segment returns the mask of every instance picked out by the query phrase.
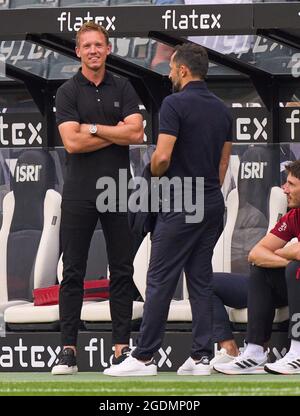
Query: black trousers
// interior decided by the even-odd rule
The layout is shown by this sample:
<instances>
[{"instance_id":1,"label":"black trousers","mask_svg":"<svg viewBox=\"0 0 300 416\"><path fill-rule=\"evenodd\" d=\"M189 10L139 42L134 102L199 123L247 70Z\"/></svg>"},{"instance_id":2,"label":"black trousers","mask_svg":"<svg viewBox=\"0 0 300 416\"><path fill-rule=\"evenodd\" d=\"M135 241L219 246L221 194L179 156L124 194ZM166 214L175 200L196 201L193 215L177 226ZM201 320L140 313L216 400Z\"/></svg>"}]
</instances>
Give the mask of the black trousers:
<instances>
[{"instance_id":1,"label":"black trousers","mask_svg":"<svg viewBox=\"0 0 300 416\"><path fill-rule=\"evenodd\" d=\"M248 298L248 316L247 335L246 342L263 345L270 339L272 331L272 325L276 308L289 305L289 316L290 320L289 331L289 338L300 341L300 281L297 277L297 272L300 266L300 261L291 261L286 268L281 268L275 269L252 266L250 274Z\"/></svg>"},{"instance_id":2,"label":"black trousers","mask_svg":"<svg viewBox=\"0 0 300 416\"><path fill-rule=\"evenodd\" d=\"M127 213L98 213L95 201L78 201L62 200L61 236L63 255L63 279L60 291L59 304L61 328L62 345L76 345L83 297L83 285L90 243L98 218L100 219L106 243L110 273L110 309L112 321L112 344L125 344L129 342L131 324L133 299L135 292L135 286L133 280L133 248L132 237L129 227Z\"/></svg>"},{"instance_id":3,"label":"black trousers","mask_svg":"<svg viewBox=\"0 0 300 416\"><path fill-rule=\"evenodd\" d=\"M223 220L224 206L222 194L214 205L207 208L204 215L204 219L201 223L193 224L185 223L185 214L173 212L167 213L159 213L152 237L151 257L147 277L146 297L143 318L139 336L133 356L139 359L149 360L162 344L170 304L183 268L185 270L193 320L192 327L193 342L190 355L195 358L212 355L213 318L212 291L212 269L211 260L220 224Z\"/></svg>"}]
</instances>

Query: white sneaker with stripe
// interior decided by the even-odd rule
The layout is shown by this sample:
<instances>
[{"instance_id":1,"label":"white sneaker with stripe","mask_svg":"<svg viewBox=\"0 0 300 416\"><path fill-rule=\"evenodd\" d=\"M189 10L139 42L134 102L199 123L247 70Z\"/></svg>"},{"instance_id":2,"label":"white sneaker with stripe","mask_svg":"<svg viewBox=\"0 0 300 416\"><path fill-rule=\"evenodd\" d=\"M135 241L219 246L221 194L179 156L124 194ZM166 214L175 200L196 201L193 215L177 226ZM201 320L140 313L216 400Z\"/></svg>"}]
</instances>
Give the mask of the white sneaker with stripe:
<instances>
[{"instance_id":1,"label":"white sneaker with stripe","mask_svg":"<svg viewBox=\"0 0 300 416\"><path fill-rule=\"evenodd\" d=\"M218 363L214 365L214 369L218 372L231 375L256 374L261 374L265 373L264 367L267 362L267 352L261 359L259 359L249 356L244 355L246 354L241 354L233 360L227 363L222 363L218 364Z\"/></svg>"},{"instance_id":2,"label":"white sneaker with stripe","mask_svg":"<svg viewBox=\"0 0 300 416\"><path fill-rule=\"evenodd\" d=\"M296 374L300 374L300 356L291 353L287 353L282 359L280 359L273 363L267 363L264 368L266 372L274 374L281 374L285 375Z\"/></svg>"},{"instance_id":3,"label":"white sneaker with stripe","mask_svg":"<svg viewBox=\"0 0 300 416\"><path fill-rule=\"evenodd\" d=\"M215 369L214 371L214 367L216 364L227 363L232 361L237 357L229 355L224 348L221 348L218 352L217 350L214 357L210 362L210 364L212 372L216 373Z\"/></svg>"}]
</instances>

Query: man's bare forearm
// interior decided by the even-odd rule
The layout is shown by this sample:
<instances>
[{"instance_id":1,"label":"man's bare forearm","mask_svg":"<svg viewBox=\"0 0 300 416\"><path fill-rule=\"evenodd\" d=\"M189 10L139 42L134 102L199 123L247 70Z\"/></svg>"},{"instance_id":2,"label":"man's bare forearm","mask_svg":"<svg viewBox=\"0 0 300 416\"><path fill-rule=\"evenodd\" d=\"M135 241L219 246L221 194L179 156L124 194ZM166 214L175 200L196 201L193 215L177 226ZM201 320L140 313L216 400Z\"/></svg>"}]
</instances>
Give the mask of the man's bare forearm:
<instances>
[{"instance_id":1,"label":"man's bare forearm","mask_svg":"<svg viewBox=\"0 0 300 416\"><path fill-rule=\"evenodd\" d=\"M296 244L292 244L279 249L275 251L275 254L279 256L284 258L284 259L292 261L293 260L300 260L300 243L294 243Z\"/></svg>"},{"instance_id":2,"label":"man's bare forearm","mask_svg":"<svg viewBox=\"0 0 300 416\"><path fill-rule=\"evenodd\" d=\"M151 161L151 172L153 176L161 177L167 170L170 164L170 160L168 160L158 156L157 152L155 151L152 156Z\"/></svg>"},{"instance_id":3,"label":"man's bare forearm","mask_svg":"<svg viewBox=\"0 0 300 416\"><path fill-rule=\"evenodd\" d=\"M286 267L289 262L289 260L280 256L280 255L276 254L270 250L264 247L260 246L259 248L256 248L251 251L248 259L250 263L257 265L255 266L270 268L275 268Z\"/></svg>"},{"instance_id":4,"label":"man's bare forearm","mask_svg":"<svg viewBox=\"0 0 300 416\"><path fill-rule=\"evenodd\" d=\"M143 139L143 130L139 126L132 124L127 124L123 123L115 126L99 125L98 123L97 128L98 130L97 137L104 139L116 144L120 145L124 145L137 144L142 143Z\"/></svg>"},{"instance_id":5,"label":"man's bare forearm","mask_svg":"<svg viewBox=\"0 0 300 416\"><path fill-rule=\"evenodd\" d=\"M112 143L104 139L101 139L92 135L89 133L81 132L77 132L79 133L75 133L71 140L69 140L68 146L65 146L67 151L70 153L87 153L102 149L107 147L112 144Z\"/></svg>"}]
</instances>

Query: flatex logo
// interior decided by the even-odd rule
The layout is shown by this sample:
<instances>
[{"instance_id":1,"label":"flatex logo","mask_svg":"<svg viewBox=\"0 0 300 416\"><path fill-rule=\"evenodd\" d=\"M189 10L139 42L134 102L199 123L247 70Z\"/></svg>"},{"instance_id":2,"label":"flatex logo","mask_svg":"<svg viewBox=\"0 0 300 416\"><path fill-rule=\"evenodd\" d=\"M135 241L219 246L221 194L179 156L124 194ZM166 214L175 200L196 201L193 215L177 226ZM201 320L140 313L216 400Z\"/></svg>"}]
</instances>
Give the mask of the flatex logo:
<instances>
[{"instance_id":1,"label":"flatex logo","mask_svg":"<svg viewBox=\"0 0 300 416\"><path fill-rule=\"evenodd\" d=\"M61 349L60 345L56 347L37 345L25 346L22 338L18 338L18 344L14 346L8 345L2 346L0 349L0 368L12 368L16 367L29 368L43 368L47 367L50 368L57 361L58 355Z\"/></svg>"},{"instance_id":2,"label":"flatex logo","mask_svg":"<svg viewBox=\"0 0 300 416\"><path fill-rule=\"evenodd\" d=\"M198 14L193 8L190 14L185 14L179 13L175 10L168 9L162 16L162 20L164 21L164 29L166 30L175 29L173 30L196 29L220 29L221 27L220 18L221 20L221 14L214 14L206 13Z\"/></svg>"},{"instance_id":3,"label":"flatex logo","mask_svg":"<svg viewBox=\"0 0 300 416\"><path fill-rule=\"evenodd\" d=\"M115 31L116 29L115 24L116 16L92 16L88 10L84 17L80 16L76 16L71 12L63 11L57 19L59 23L59 32L69 31L68 32L78 31L82 25L86 22L90 22L92 21L106 28L106 30L110 30Z\"/></svg>"},{"instance_id":4,"label":"flatex logo","mask_svg":"<svg viewBox=\"0 0 300 416\"><path fill-rule=\"evenodd\" d=\"M40 146L42 143L42 138L39 134L42 128L42 123L40 122L34 125L30 122L26 123L22 122L10 123L5 122L3 116L0 116L0 144L3 146L20 146L33 145L36 141ZM31 135L28 137L28 133Z\"/></svg>"},{"instance_id":5,"label":"flatex logo","mask_svg":"<svg viewBox=\"0 0 300 416\"><path fill-rule=\"evenodd\" d=\"M241 165L241 179L263 179L264 175L264 168L266 167L268 163L266 162L242 162Z\"/></svg>"},{"instance_id":6,"label":"flatex logo","mask_svg":"<svg viewBox=\"0 0 300 416\"><path fill-rule=\"evenodd\" d=\"M290 134L291 140L295 140L296 125L300 123L300 110L296 110L296 109L291 112L290 117L286 118L286 124L287 122L290 126Z\"/></svg>"},{"instance_id":7,"label":"flatex logo","mask_svg":"<svg viewBox=\"0 0 300 416\"><path fill-rule=\"evenodd\" d=\"M33 165L25 164L23 165L17 165L15 171L15 178L16 182L38 182L40 179L40 174L42 167L41 165Z\"/></svg>"},{"instance_id":8,"label":"flatex logo","mask_svg":"<svg viewBox=\"0 0 300 416\"><path fill-rule=\"evenodd\" d=\"M249 141L253 139L255 141L262 137L266 142L268 138L267 133L265 129L267 125L267 119L265 116L261 121L256 117L252 119L248 117L242 118L236 118L236 136L238 141Z\"/></svg>"},{"instance_id":9,"label":"flatex logo","mask_svg":"<svg viewBox=\"0 0 300 416\"><path fill-rule=\"evenodd\" d=\"M161 368L164 364L170 368L172 367L172 363L169 358L169 356L172 350L172 347L170 346L168 346L165 350L162 348L159 349L158 353L159 353L161 357L158 362L158 367Z\"/></svg>"},{"instance_id":10,"label":"flatex logo","mask_svg":"<svg viewBox=\"0 0 300 416\"><path fill-rule=\"evenodd\" d=\"M88 355L89 368L93 368L94 366L98 366L99 363L103 368L107 368L111 363L112 365L112 361L113 353L108 360L106 359L107 355L107 352L111 350L111 346L105 345L105 338L96 339L98 338L91 338L88 343L84 348ZM172 346L168 346L164 349L160 348L158 352L158 366L159 368L165 365L170 368L172 367L172 362L170 359L170 355L172 351ZM133 349L133 341L131 338L129 341L129 347Z\"/></svg>"}]
</instances>

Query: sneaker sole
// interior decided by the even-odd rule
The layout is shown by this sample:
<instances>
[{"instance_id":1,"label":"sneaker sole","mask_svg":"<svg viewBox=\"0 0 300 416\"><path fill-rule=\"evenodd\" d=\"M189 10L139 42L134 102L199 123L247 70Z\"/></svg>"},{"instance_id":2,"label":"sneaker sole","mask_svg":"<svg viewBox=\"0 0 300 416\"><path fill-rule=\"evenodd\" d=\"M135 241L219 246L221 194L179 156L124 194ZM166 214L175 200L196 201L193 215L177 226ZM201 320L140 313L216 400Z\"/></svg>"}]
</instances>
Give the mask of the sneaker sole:
<instances>
[{"instance_id":1,"label":"sneaker sole","mask_svg":"<svg viewBox=\"0 0 300 416\"><path fill-rule=\"evenodd\" d=\"M190 371L186 370L180 370L182 371L177 371L177 375L182 376L207 376L211 375L211 371L210 370L201 372Z\"/></svg>"},{"instance_id":2,"label":"sneaker sole","mask_svg":"<svg viewBox=\"0 0 300 416\"><path fill-rule=\"evenodd\" d=\"M250 370L251 369L241 371L239 370L223 370L215 368L213 369L219 373L230 375L240 375L259 374L265 374L265 372L264 368L257 368Z\"/></svg>"},{"instance_id":3,"label":"sneaker sole","mask_svg":"<svg viewBox=\"0 0 300 416\"><path fill-rule=\"evenodd\" d=\"M279 375L293 375L300 374L300 370L295 370L295 372L288 372L275 370L268 368L270 367L265 366L264 368L267 373Z\"/></svg>"},{"instance_id":4,"label":"sneaker sole","mask_svg":"<svg viewBox=\"0 0 300 416\"><path fill-rule=\"evenodd\" d=\"M67 369L52 369L51 374L54 375L73 375L77 373L78 371L78 367L76 366L74 367L70 367L66 370Z\"/></svg>"},{"instance_id":5,"label":"sneaker sole","mask_svg":"<svg viewBox=\"0 0 300 416\"><path fill-rule=\"evenodd\" d=\"M109 376L118 377L137 376L135 377L142 376L155 376L157 375L157 371L155 372L150 372L140 371L139 373L135 372L129 372L123 373L125 372L120 373L114 372L104 371L103 374Z\"/></svg>"}]
</instances>

